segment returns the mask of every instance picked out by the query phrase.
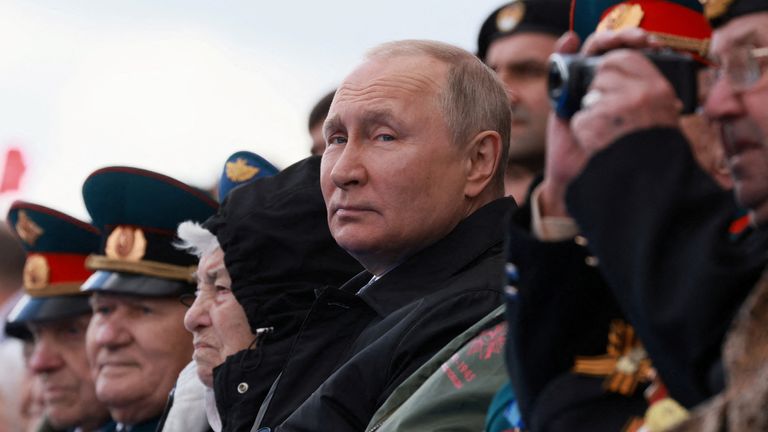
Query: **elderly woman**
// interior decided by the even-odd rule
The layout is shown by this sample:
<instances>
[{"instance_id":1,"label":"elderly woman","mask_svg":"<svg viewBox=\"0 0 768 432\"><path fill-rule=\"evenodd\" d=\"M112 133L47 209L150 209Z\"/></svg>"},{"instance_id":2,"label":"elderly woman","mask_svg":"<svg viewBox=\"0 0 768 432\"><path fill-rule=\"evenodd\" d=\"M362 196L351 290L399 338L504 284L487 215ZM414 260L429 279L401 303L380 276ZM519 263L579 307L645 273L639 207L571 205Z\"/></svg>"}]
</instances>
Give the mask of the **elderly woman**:
<instances>
[{"instance_id":1,"label":"elderly woman","mask_svg":"<svg viewBox=\"0 0 768 432\"><path fill-rule=\"evenodd\" d=\"M182 223L177 231L182 245L200 258L197 274L198 284L195 298L185 317L185 326L194 336L194 360L198 376L206 387L206 411L210 425L215 431L253 423L258 407L281 369L295 335L315 296L315 290L340 284L361 271L361 266L336 244L327 227L325 208L319 185L319 157L311 157L295 164L273 177L261 179L233 190L222 205L218 213L203 224Z\"/></svg>"}]
</instances>

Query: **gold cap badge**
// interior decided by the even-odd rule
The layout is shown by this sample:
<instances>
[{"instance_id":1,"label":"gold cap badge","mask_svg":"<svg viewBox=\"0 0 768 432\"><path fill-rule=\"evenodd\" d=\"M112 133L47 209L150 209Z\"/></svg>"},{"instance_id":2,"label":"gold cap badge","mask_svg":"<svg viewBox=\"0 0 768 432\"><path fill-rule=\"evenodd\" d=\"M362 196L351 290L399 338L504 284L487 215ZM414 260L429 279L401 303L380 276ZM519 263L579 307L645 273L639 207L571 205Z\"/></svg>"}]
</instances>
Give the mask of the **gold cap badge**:
<instances>
[{"instance_id":1,"label":"gold cap badge","mask_svg":"<svg viewBox=\"0 0 768 432\"><path fill-rule=\"evenodd\" d=\"M107 240L105 253L108 258L135 262L139 261L144 257L146 250L147 242L142 230L138 228L126 226L118 226L110 235Z\"/></svg>"},{"instance_id":2,"label":"gold cap badge","mask_svg":"<svg viewBox=\"0 0 768 432\"><path fill-rule=\"evenodd\" d=\"M23 272L23 279L24 287L29 291L36 291L44 289L48 286L50 275L50 269L47 261L44 256L37 254L32 254L27 258Z\"/></svg>"},{"instance_id":3,"label":"gold cap badge","mask_svg":"<svg viewBox=\"0 0 768 432\"><path fill-rule=\"evenodd\" d=\"M698 0L703 5L704 9L704 14L707 19L711 20L719 17L726 13L728 9L734 0Z\"/></svg>"},{"instance_id":4,"label":"gold cap badge","mask_svg":"<svg viewBox=\"0 0 768 432\"><path fill-rule=\"evenodd\" d=\"M39 237L43 235L44 230L31 219L24 210L20 210L18 214L18 220L15 226L16 231L21 239L32 247Z\"/></svg>"},{"instance_id":5,"label":"gold cap badge","mask_svg":"<svg viewBox=\"0 0 768 432\"><path fill-rule=\"evenodd\" d=\"M611 10L600 22L597 27L596 32L607 30L616 31L628 28L635 28L639 27L645 12L639 4L627 5L629 4L620 4Z\"/></svg>"},{"instance_id":6,"label":"gold cap badge","mask_svg":"<svg viewBox=\"0 0 768 432\"><path fill-rule=\"evenodd\" d=\"M500 10L496 17L496 27L501 32L507 32L511 31L518 26L519 23L523 20L525 13L525 5L522 1L518 0Z\"/></svg>"},{"instance_id":7,"label":"gold cap badge","mask_svg":"<svg viewBox=\"0 0 768 432\"><path fill-rule=\"evenodd\" d=\"M259 173L260 168L251 166L248 165L246 160L242 158L237 158L235 162L226 162L226 174L229 179L234 182L243 182L249 180Z\"/></svg>"}]
</instances>

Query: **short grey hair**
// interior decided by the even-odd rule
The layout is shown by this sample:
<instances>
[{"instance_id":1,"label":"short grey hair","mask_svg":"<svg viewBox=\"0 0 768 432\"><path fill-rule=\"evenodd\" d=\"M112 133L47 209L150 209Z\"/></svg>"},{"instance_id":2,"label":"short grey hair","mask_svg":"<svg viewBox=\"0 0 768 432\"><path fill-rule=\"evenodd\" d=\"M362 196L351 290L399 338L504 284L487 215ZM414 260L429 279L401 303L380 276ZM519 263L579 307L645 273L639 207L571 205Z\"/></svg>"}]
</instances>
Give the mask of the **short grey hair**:
<instances>
[{"instance_id":1,"label":"short grey hair","mask_svg":"<svg viewBox=\"0 0 768 432\"><path fill-rule=\"evenodd\" d=\"M401 40L382 44L370 50L365 59L383 59L404 56L426 56L444 63L448 66L447 80L445 88L438 96L438 102L455 144L464 145L477 134L485 130L496 131L501 136L502 152L501 162L495 180L503 189L504 171L510 142L511 124L511 114L509 102L503 84L495 73L474 55L464 49L445 43L427 40Z\"/></svg>"},{"instance_id":2,"label":"short grey hair","mask_svg":"<svg viewBox=\"0 0 768 432\"><path fill-rule=\"evenodd\" d=\"M180 224L177 230L177 235L179 239L174 245L178 249L186 251L200 258L204 255L211 253L220 247L217 237L207 229L201 226L198 222L186 221Z\"/></svg>"}]
</instances>

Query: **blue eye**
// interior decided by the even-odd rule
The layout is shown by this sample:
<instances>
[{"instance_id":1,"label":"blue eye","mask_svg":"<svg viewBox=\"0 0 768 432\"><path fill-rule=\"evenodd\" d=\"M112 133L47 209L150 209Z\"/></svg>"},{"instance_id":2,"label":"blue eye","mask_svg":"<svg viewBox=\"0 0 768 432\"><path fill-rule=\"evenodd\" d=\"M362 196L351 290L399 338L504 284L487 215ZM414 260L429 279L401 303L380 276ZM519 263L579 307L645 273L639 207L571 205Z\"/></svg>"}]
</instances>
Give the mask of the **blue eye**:
<instances>
[{"instance_id":1,"label":"blue eye","mask_svg":"<svg viewBox=\"0 0 768 432\"><path fill-rule=\"evenodd\" d=\"M328 145L339 144L346 144L347 142L347 138L343 136L333 136L328 139Z\"/></svg>"},{"instance_id":2,"label":"blue eye","mask_svg":"<svg viewBox=\"0 0 768 432\"><path fill-rule=\"evenodd\" d=\"M392 135L386 134L381 134L376 137L377 140L388 142L393 141L395 141L396 138Z\"/></svg>"}]
</instances>

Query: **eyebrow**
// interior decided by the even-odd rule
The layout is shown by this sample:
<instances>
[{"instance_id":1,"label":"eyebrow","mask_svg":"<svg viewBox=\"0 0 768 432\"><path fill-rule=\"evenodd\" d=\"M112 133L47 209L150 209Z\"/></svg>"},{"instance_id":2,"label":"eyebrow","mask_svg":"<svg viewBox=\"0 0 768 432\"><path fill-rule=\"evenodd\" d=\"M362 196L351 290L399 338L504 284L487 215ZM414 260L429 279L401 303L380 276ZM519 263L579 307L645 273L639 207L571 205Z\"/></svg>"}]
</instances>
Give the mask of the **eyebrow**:
<instances>
[{"instance_id":1,"label":"eyebrow","mask_svg":"<svg viewBox=\"0 0 768 432\"><path fill-rule=\"evenodd\" d=\"M335 114L331 117L327 117L323 125L323 135L326 139L330 132L336 130L343 129L343 126L339 117L338 114Z\"/></svg>"},{"instance_id":2,"label":"eyebrow","mask_svg":"<svg viewBox=\"0 0 768 432\"><path fill-rule=\"evenodd\" d=\"M375 125L388 124L396 128L401 128L400 124L397 120L392 110L387 108L382 108L380 109L374 109L365 111L361 117L362 128L368 134ZM327 118L324 124L323 131L326 138L333 131L346 129L338 114L334 114L333 116Z\"/></svg>"},{"instance_id":3,"label":"eyebrow","mask_svg":"<svg viewBox=\"0 0 768 432\"><path fill-rule=\"evenodd\" d=\"M378 109L376 110L366 111L362 117L362 121L363 127L366 132L369 132L372 127L376 125L387 124L391 124L396 127L398 123L392 110L388 109Z\"/></svg>"},{"instance_id":4,"label":"eyebrow","mask_svg":"<svg viewBox=\"0 0 768 432\"><path fill-rule=\"evenodd\" d=\"M747 30L728 39L726 43L729 49L735 46L741 45L749 43L755 42L759 39L757 34L754 29L750 29L752 30ZM714 56L710 54L709 58L716 61L720 58Z\"/></svg>"}]
</instances>

